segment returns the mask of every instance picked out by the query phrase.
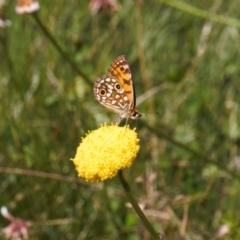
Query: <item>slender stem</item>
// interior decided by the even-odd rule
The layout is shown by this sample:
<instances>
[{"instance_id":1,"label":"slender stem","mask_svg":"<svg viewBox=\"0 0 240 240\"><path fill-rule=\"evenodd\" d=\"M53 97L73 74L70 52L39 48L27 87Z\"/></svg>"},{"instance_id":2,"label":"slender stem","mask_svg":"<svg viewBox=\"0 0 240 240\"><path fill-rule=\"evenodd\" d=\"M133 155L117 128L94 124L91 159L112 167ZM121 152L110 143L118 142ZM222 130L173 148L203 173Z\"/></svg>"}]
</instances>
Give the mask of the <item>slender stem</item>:
<instances>
[{"instance_id":1,"label":"slender stem","mask_svg":"<svg viewBox=\"0 0 240 240\"><path fill-rule=\"evenodd\" d=\"M54 37L53 37L49 31L42 22L39 17L36 11L35 13L31 14L38 25L50 41L53 45L66 60L77 73L84 78L85 81L91 86L92 86L92 83L86 74L82 72L76 64L62 48L57 42Z\"/></svg>"},{"instance_id":2,"label":"slender stem","mask_svg":"<svg viewBox=\"0 0 240 240\"><path fill-rule=\"evenodd\" d=\"M158 1L181 10L197 16L200 17L208 19L213 21L231 26L240 27L240 22L239 20L235 18L231 18L223 15L221 15L207 11L200 9L189 4L187 4L181 1L175 0L158 0Z\"/></svg>"},{"instance_id":3,"label":"slender stem","mask_svg":"<svg viewBox=\"0 0 240 240\"><path fill-rule=\"evenodd\" d=\"M125 192L125 193L129 200L132 206L146 228L152 237L154 239L158 239L156 240L163 239L163 236L155 232L155 231L142 211L139 206L133 195L132 195L130 187L124 178L122 172L122 170L121 169L118 173L119 178Z\"/></svg>"},{"instance_id":4,"label":"slender stem","mask_svg":"<svg viewBox=\"0 0 240 240\"><path fill-rule=\"evenodd\" d=\"M69 182L73 183L72 182L81 184L90 185L88 182L84 181L79 178L74 177L66 176L59 174L48 172L37 171L28 169L13 168L5 167L1 167L0 165L0 173L10 174L14 174L19 175L28 176L42 178L50 179L55 180Z\"/></svg>"},{"instance_id":5,"label":"slender stem","mask_svg":"<svg viewBox=\"0 0 240 240\"><path fill-rule=\"evenodd\" d=\"M240 174L232 170L228 169L225 165L218 161L212 159L203 153L193 149L187 145L178 141L174 139L170 136L164 133L164 132L157 128L151 126L147 123L144 121L141 123L151 131L156 134L159 138L164 138L173 144L184 150L189 152L190 153L194 156L202 159L209 163L210 163L216 166L223 171L229 174L229 176L234 177L238 179L240 179Z\"/></svg>"}]
</instances>

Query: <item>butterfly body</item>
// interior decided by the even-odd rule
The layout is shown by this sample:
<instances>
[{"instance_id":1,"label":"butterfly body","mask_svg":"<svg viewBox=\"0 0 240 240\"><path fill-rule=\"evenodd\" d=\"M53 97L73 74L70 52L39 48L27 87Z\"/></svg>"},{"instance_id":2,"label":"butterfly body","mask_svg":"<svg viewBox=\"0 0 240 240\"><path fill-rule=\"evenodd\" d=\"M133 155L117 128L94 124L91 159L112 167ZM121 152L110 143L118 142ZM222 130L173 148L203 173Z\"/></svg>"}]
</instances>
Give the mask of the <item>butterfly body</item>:
<instances>
[{"instance_id":1,"label":"butterfly body","mask_svg":"<svg viewBox=\"0 0 240 240\"><path fill-rule=\"evenodd\" d=\"M141 117L141 113L135 108L136 103L135 96L135 91L131 73L129 65L127 61L124 56L119 56L110 66L106 74L103 76L97 79L94 85L94 96L101 104L117 113L120 118L130 118L135 119Z\"/></svg>"}]
</instances>

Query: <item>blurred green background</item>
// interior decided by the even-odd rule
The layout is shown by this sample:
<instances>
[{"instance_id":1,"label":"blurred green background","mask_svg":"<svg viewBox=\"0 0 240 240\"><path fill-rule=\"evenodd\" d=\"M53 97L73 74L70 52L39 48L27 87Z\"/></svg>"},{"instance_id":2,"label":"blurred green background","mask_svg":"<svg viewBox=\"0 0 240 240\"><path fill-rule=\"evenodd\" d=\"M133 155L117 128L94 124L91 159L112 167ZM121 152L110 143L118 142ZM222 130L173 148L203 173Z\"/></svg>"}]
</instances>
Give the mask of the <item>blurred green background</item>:
<instances>
[{"instance_id":1,"label":"blurred green background","mask_svg":"<svg viewBox=\"0 0 240 240\"><path fill-rule=\"evenodd\" d=\"M196 12L191 9L179 9L175 1L147 1L119 0L119 7L117 11L107 9L92 15L89 8L89 1L71 1L54 0L40 2L41 8L37 14L39 19L66 53L67 57L61 54L49 40L33 15L17 15L14 10L16 1L6 1L0 10L13 24L0 30L0 206L6 206L13 215L32 222L29 232L30 239L125 239L133 240L151 238L130 206L117 177L100 184L90 184L77 178L77 173L70 158L74 157L78 144L87 131L95 129L105 122L110 123L115 115L98 103L94 98L92 89L94 81L105 73L111 62L119 55L125 55L130 64L135 84L139 111L151 113L137 121L131 121L131 125L137 128L141 146L140 151L132 167L123 172L132 189L133 193L157 232L165 233L165 240L240 239L240 210L239 206L240 190L240 156L239 152L240 140L240 114L239 109L240 93L240 44L239 21L235 26L222 19L223 24L211 19L214 14L237 19L240 15L239 0L227 1L222 0L180 1L197 8ZM0 216L0 228L6 227L10 222ZM68 57L77 65L78 71L69 64ZM206 11L206 18L199 17L200 10Z\"/></svg>"}]
</instances>

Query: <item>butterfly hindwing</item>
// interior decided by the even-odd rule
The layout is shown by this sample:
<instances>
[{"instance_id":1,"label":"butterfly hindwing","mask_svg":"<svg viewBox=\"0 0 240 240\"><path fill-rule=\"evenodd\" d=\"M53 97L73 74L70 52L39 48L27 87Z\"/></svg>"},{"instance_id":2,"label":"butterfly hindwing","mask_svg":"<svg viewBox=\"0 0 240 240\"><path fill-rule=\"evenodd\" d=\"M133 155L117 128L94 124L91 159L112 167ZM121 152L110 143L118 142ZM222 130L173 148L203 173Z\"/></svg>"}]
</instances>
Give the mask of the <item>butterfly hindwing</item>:
<instances>
[{"instance_id":1,"label":"butterfly hindwing","mask_svg":"<svg viewBox=\"0 0 240 240\"><path fill-rule=\"evenodd\" d=\"M97 100L103 105L108 108L118 113L122 112L128 107L130 103L128 99L128 97L125 91L121 85L115 77L108 74L107 74L97 79L94 85L94 95Z\"/></svg>"}]
</instances>

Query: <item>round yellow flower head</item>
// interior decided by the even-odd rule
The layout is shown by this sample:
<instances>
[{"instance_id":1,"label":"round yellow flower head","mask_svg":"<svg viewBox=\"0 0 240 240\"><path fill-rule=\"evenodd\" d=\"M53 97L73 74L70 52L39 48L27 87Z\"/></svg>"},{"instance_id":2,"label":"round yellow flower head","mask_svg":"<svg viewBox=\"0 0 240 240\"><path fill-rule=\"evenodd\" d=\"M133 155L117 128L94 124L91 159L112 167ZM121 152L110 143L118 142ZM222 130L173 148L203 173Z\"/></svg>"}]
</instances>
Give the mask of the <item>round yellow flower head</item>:
<instances>
[{"instance_id":1,"label":"round yellow flower head","mask_svg":"<svg viewBox=\"0 0 240 240\"><path fill-rule=\"evenodd\" d=\"M85 138L82 138L82 141L77 149L76 157L72 159L76 167L79 176L84 178L88 181L93 182L98 182L116 176L119 170L130 166L135 158L138 152L139 148L139 140L135 131L130 129L128 126L122 127L115 125L108 126L104 125L98 129L88 133Z\"/></svg>"}]
</instances>

